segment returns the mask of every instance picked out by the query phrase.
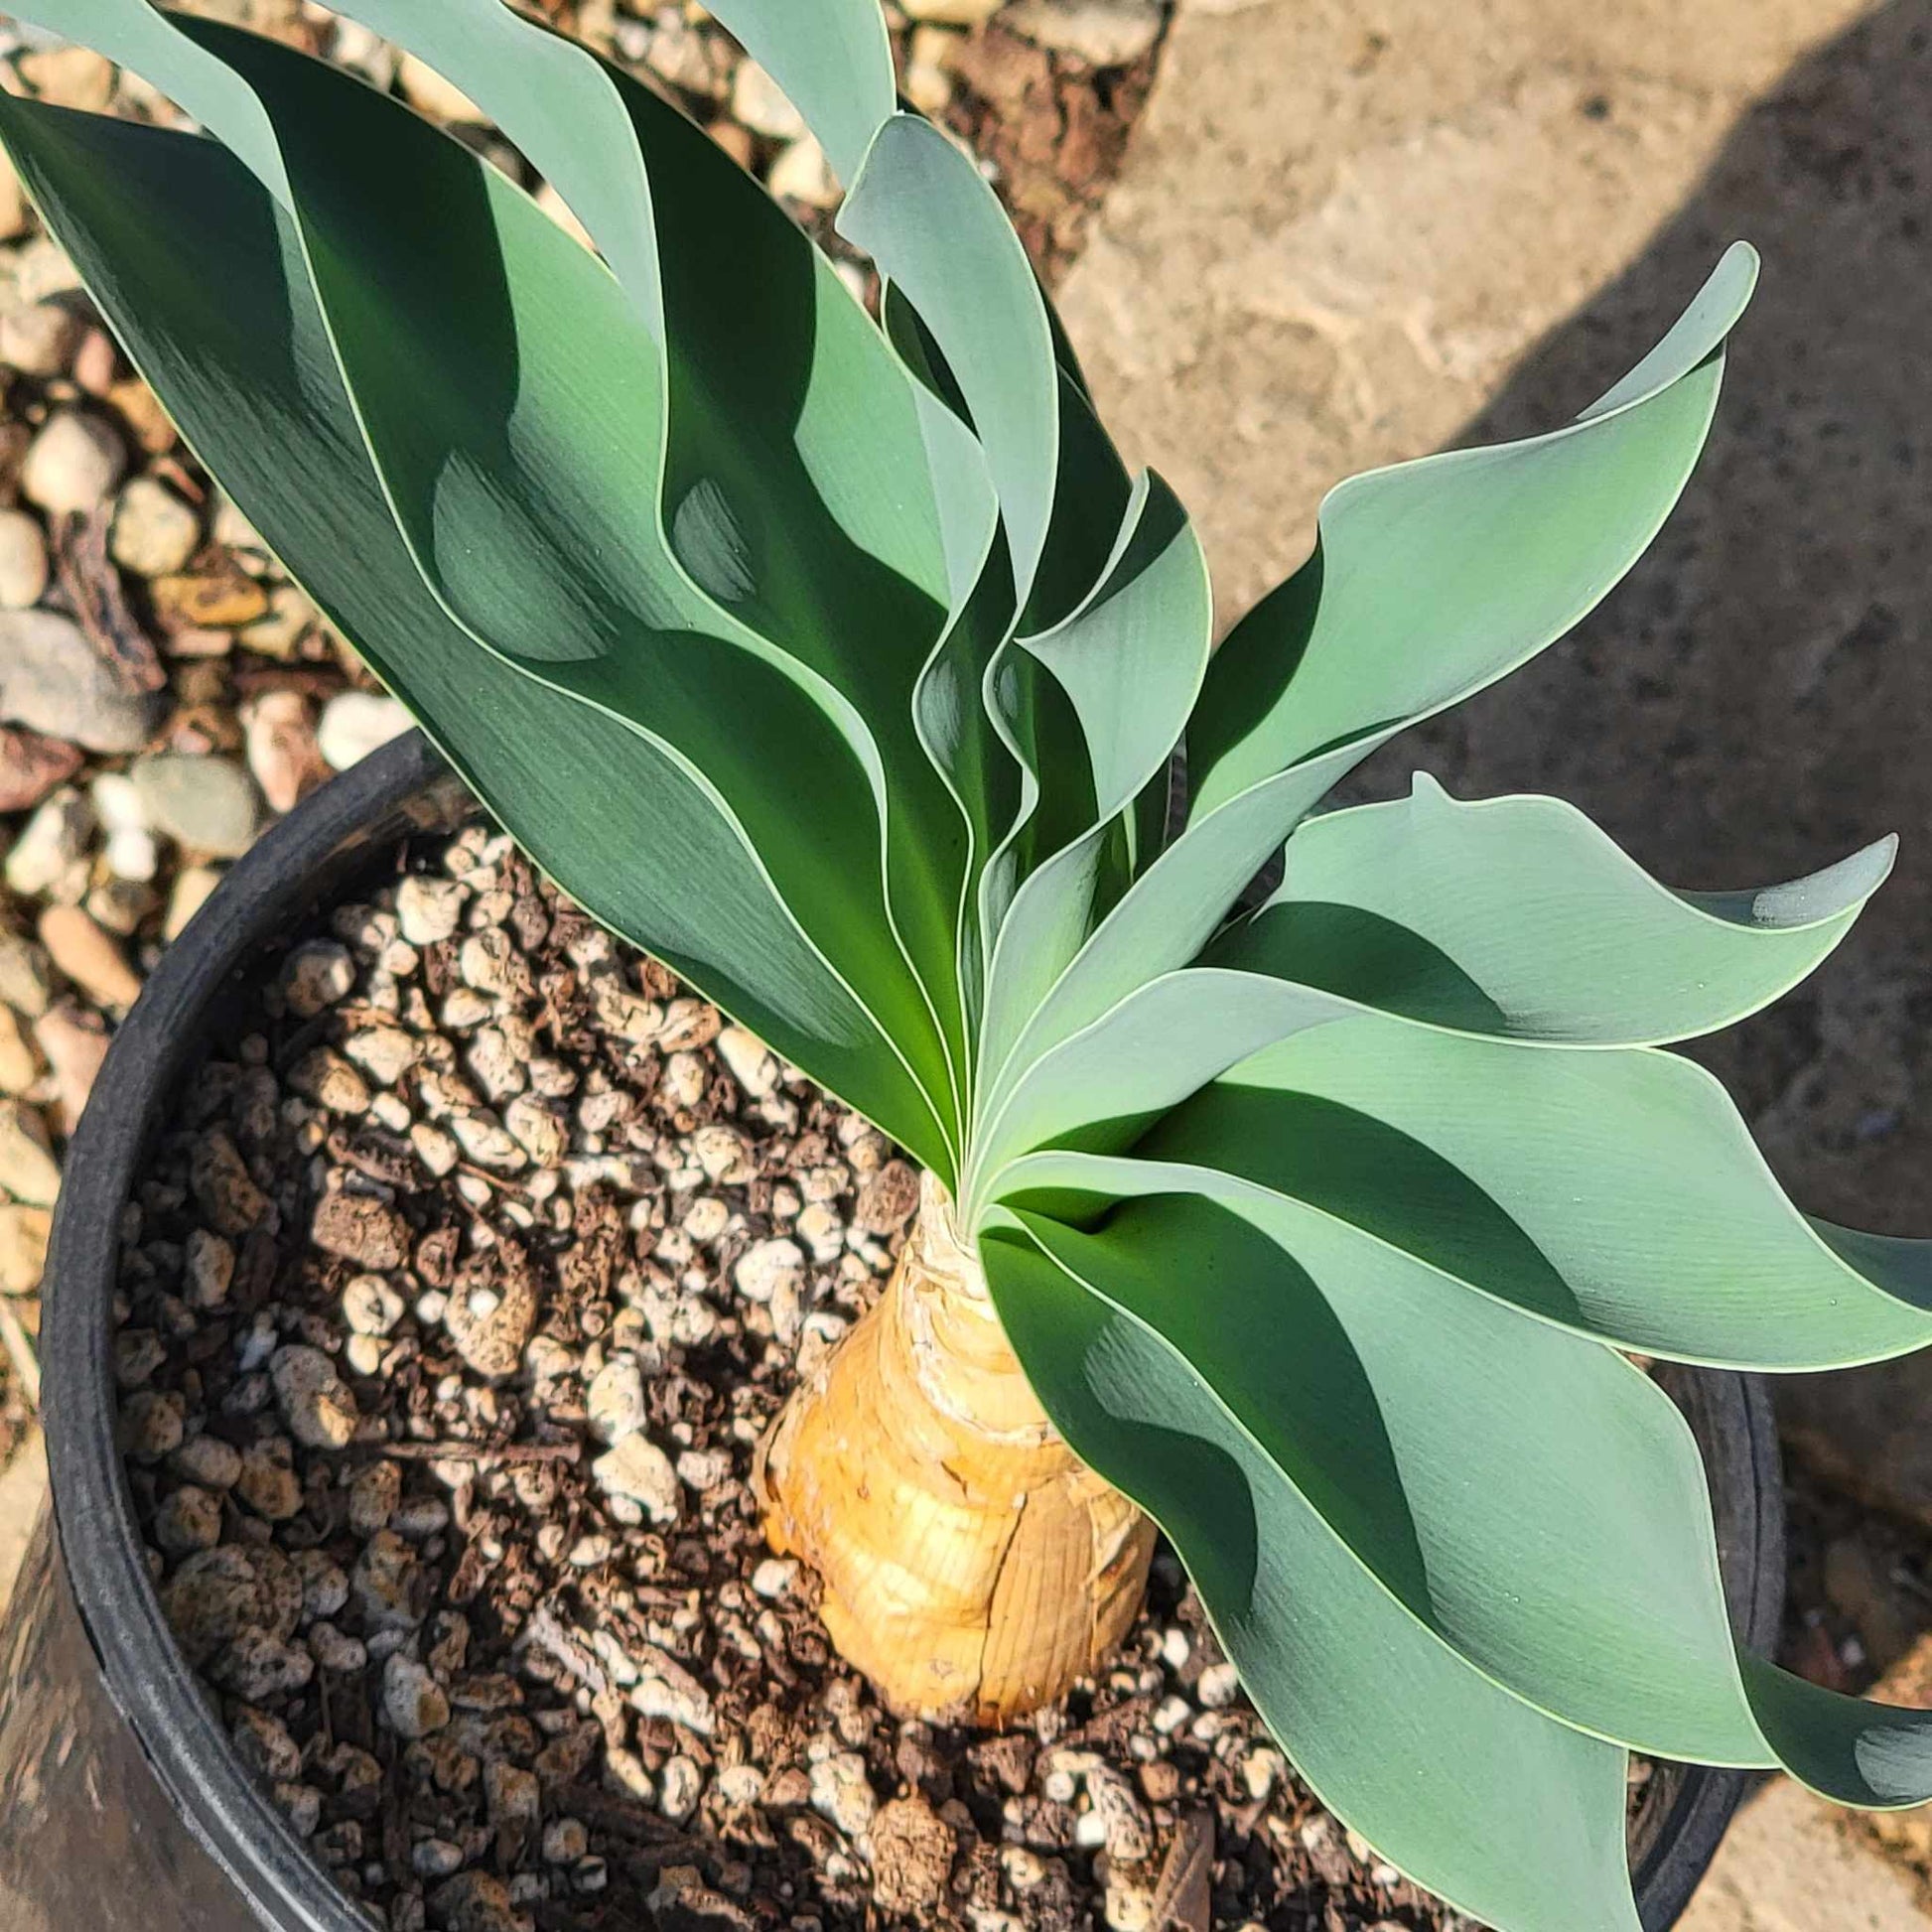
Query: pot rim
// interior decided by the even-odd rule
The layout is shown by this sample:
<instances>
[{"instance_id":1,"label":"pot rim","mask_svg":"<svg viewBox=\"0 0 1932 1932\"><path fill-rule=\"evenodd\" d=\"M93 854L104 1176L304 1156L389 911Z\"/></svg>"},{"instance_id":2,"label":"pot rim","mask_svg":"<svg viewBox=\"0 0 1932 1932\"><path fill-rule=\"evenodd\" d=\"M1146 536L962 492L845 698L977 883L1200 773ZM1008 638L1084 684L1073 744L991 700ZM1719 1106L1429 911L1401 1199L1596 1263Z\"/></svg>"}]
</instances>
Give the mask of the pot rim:
<instances>
[{"instance_id":1,"label":"pot rim","mask_svg":"<svg viewBox=\"0 0 1932 1932\"><path fill-rule=\"evenodd\" d=\"M121 1217L169 1099L204 1050L210 1013L256 957L394 842L411 832L447 831L474 802L421 732L409 731L322 786L243 855L163 956L113 1039L69 1152L51 1237L43 1319L43 1414L59 1546L105 1689L182 1820L273 1932L368 1932L368 1919L331 1881L278 1808L245 1772L160 1611L118 1447L109 1305L117 1284ZM1774 1420L1761 1378L1665 1364L1660 1373L1707 1448L1723 1443L1731 1520L1725 1580L1741 1640L1760 1651L1776 1644L1785 1578L1782 1484ZM1665 1932L1689 1901L1753 1775L1702 1766L1671 1766L1677 1789L1637 1845L1632 1876L1645 1932Z\"/></svg>"},{"instance_id":2,"label":"pot rim","mask_svg":"<svg viewBox=\"0 0 1932 1932\"><path fill-rule=\"evenodd\" d=\"M67 1159L51 1237L43 1319L43 1415L58 1540L83 1627L99 1662L104 1686L182 1821L228 1874L262 1923L278 1932L369 1932L369 1920L329 1878L271 1799L246 1774L166 1623L152 1583L118 1445L109 1308L117 1283L122 1214L168 1102L203 1051L209 1013L251 958L304 917L345 878L412 826L426 830L440 788L454 802L448 768L420 733L410 731L321 787L242 856L165 953L112 1041Z\"/></svg>"}]
</instances>

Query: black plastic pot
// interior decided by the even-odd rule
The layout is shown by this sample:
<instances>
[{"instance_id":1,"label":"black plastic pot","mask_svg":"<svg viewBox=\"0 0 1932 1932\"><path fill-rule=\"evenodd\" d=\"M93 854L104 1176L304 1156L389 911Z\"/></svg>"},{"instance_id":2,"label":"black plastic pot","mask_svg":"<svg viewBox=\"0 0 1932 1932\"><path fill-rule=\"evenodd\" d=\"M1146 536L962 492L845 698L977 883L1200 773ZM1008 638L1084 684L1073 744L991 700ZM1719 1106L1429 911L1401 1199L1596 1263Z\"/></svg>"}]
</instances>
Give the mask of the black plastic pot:
<instances>
[{"instance_id":1,"label":"black plastic pot","mask_svg":"<svg viewBox=\"0 0 1932 1932\"><path fill-rule=\"evenodd\" d=\"M337 897L403 837L450 830L476 808L421 738L411 733L319 791L241 860L161 963L114 1042L69 1156L54 1235L44 1313L44 1400L53 1491L0 1640L0 1927L6 1932L367 1932L367 1921L340 1895L230 1752L214 1714L172 1642L151 1587L116 1446L110 1322L122 1210L153 1136L226 1007L311 909ZM1688 1415L1708 1460L1732 1618L1749 1644L1768 1649L1776 1634L1784 1578L1782 1490L1768 1400L1748 1377L1671 1369L1664 1379ZM1672 1925L1708 1864L1748 1780L1739 1773L1658 1765L1633 1828L1632 1855L1646 1932Z\"/></svg>"}]
</instances>

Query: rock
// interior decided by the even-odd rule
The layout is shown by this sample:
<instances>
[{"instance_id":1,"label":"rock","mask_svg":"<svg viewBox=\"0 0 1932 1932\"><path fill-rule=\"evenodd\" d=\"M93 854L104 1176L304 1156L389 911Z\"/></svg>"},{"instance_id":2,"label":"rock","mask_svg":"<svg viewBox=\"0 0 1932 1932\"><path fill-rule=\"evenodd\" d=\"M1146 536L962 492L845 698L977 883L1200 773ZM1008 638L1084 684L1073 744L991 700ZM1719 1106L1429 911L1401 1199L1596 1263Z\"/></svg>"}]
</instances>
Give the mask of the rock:
<instances>
[{"instance_id":1,"label":"rock","mask_svg":"<svg viewBox=\"0 0 1932 1932\"><path fill-rule=\"evenodd\" d=\"M171 943L179 936L220 883L221 875L217 869L205 866L190 866L182 869L177 875L171 891L163 923L163 939Z\"/></svg>"},{"instance_id":2,"label":"rock","mask_svg":"<svg viewBox=\"0 0 1932 1932\"><path fill-rule=\"evenodd\" d=\"M412 1629L421 1623L430 1583L408 1542L391 1530L381 1530L367 1540L349 1578L349 1598L371 1631L398 1631Z\"/></svg>"},{"instance_id":3,"label":"rock","mask_svg":"<svg viewBox=\"0 0 1932 1932\"><path fill-rule=\"evenodd\" d=\"M0 608L17 611L35 605L47 588L50 571L46 540L39 521L26 512L16 509L0 510Z\"/></svg>"},{"instance_id":4,"label":"rock","mask_svg":"<svg viewBox=\"0 0 1932 1932\"><path fill-rule=\"evenodd\" d=\"M1140 1863L1152 1858L1156 1846L1153 1822L1145 1806L1122 1773L1103 1763L1090 1768L1086 1777L1087 1793L1101 1828L1102 1840L1110 1860L1118 1863Z\"/></svg>"},{"instance_id":5,"label":"rock","mask_svg":"<svg viewBox=\"0 0 1932 1932\"><path fill-rule=\"evenodd\" d=\"M38 1292L44 1272L53 1216L48 1208L0 1200L0 1292L12 1296L28 1296Z\"/></svg>"},{"instance_id":6,"label":"rock","mask_svg":"<svg viewBox=\"0 0 1932 1932\"><path fill-rule=\"evenodd\" d=\"M309 940L295 947L285 960L280 977L281 992L291 1013L302 1019L313 1018L343 1001L355 986L355 963L347 947L335 940Z\"/></svg>"},{"instance_id":7,"label":"rock","mask_svg":"<svg viewBox=\"0 0 1932 1932\"><path fill-rule=\"evenodd\" d=\"M775 198L794 201L812 209L831 208L840 199L841 187L818 140L807 134L788 143L773 160L766 177L766 190Z\"/></svg>"},{"instance_id":8,"label":"rock","mask_svg":"<svg viewBox=\"0 0 1932 1932\"><path fill-rule=\"evenodd\" d=\"M865 1231L884 1237L894 1235L910 1221L919 1204L920 1183L917 1172L906 1162L893 1159L868 1177L859 1189L854 1212L855 1223Z\"/></svg>"},{"instance_id":9,"label":"rock","mask_svg":"<svg viewBox=\"0 0 1932 1932\"><path fill-rule=\"evenodd\" d=\"M864 1834L873 1822L878 1802L869 1781L864 1757L854 1750L832 1755L810 1767L811 1805L849 1839L856 1840Z\"/></svg>"},{"instance_id":10,"label":"rock","mask_svg":"<svg viewBox=\"0 0 1932 1932\"><path fill-rule=\"evenodd\" d=\"M626 1497L641 1505L660 1527L677 1522L681 1509L681 1486L668 1455L639 1431L624 1435L613 1449L592 1464L593 1477L606 1495Z\"/></svg>"},{"instance_id":11,"label":"rock","mask_svg":"<svg viewBox=\"0 0 1932 1932\"><path fill-rule=\"evenodd\" d=\"M9 1006L0 1003L0 1094L23 1096L40 1078L41 1062L18 1014Z\"/></svg>"},{"instance_id":12,"label":"rock","mask_svg":"<svg viewBox=\"0 0 1932 1932\"><path fill-rule=\"evenodd\" d=\"M129 773L140 795L150 825L192 852L217 858L237 858L251 846L261 823L261 799L246 771L232 759L221 756L161 753L137 760Z\"/></svg>"},{"instance_id":13,"label":"rock","mask_svg":"<svg viewBox=\"0 0 1932 1932\"><path fill-rule=\"evenodd\" d=\"M673 10L660 10L645 55L646 63L660 78L691 93L714 97L722 90L716 44Z\"/></svg>"},{"instance_id":14,"label":"rock","mask_svg":"<svg viewBox=\"0 0 1932 1932\"><path fill-rule=\"evenodd\" d=\"M314 632L320 621L315 607L297 587L285 584L268 587L266 613L243 626L235 642L245 650L284 661L300 656L304 640Z\"/></svg>"},{"instance_id":15,"label":"rock","mask_svg":"<svg viewBox=\"0 0 1932 1932\"><path fill-rule=\"evenodd\" d=\"M40 48L20 56L17 70L39 97L66 107L100 113L109 105L114 87L114 69L105 57L80 46L60 45Z\"/></svg>"},{"instance_id":16,"label":"rock","mask_svg":"<svg viewBox=\"0 0 1932 1932\"><path fill-rule=\"evenodd\" d=\"M577 215L550 182L545 181L538 187L533 198L538 206L560 227L581 245L595 251L594 240Z\"/></svg>"},{"instance_id":17,"label":"rock","mask_svg":"<svg viewBox=\"0 0 1932 1932\"><path fill-rule=\"evenodd\" d=\"M45 1125L38 1111L17 1098L0 1099L0 1192L27 1206L52 1208L58 1194L61 1173Z\"/></svg>"},{"instance_id":18,"label":"rock","mask_svg":"<svg viewBox=\"0 0 1932 1932\"><path fill-rule=\"evenodd\" d=\"M36 732L0 724L0 814L30 810L42 802L51 791L73 776L83 763L83 755L79 748Z\"/></svg>"},{"instance_id":19,"label":"rock","mask_svg":"<svg viewBox=\"0 0 1932 1932\"><path fill-rule=\"evenodd\" d=\"M569 1140L567 1126L548 1105L524 1094L510 1100L504 1110L504 1127L533 1164L543 1168L552 1168L562 1162L568 1151Z\"/></svg>"},{"instance_id":20,"label":"rock","mask_svg":"<svg viewBox=\"0 0 1932 1932\"><path fill-rule=\"evenodd\" d=\"M892 1800L879 1810L870 1827L875 1901L884 1912L923 1917L937 1910L946 1894L957 1847L955 1829L940 1818L923 1798L915 1795Z\"/></svg>"},{"instance_id":21,"label":"rock","mask_svg":"<svg viewBox=\"0 0 1932 1932\"><path fill-rule=\"evenodd\" d=\"M69 408L58 409L36 436L23 461L19 479L21 493L52 516L88 512L103 503L118 483L126 466L126 451L118 433L100 417Z\"/></svg>"},{"instance_id":22,"label":"rock","mask_svg":"<svg viewBox=\"0 0 1932 1932\"><path fill-rule=\"evenodd\" d=\"M115 941L83 908L53 904L42 911L38 927L40 939L55 967L105 1007L123 1010L133 1005L141 990L142 982Z\"/></svg>"},{"instance_id":23,"label":"rock","mask_svg":"<svg viewBox=\"0 0 1932 1932\"><path fill-rule=\"evenodd\" d=\"M408 1228L397 1210L370 1196L338 1191L324 1195L316 1208L311 1227L311 1239L318 1248L357 1264L364 1271L381 1272L404 1267L408 1254Z\"/></svg>"},{"instance_id":24,"label":"rock","mask_svg":"<svg viewBox=\"0 0 1932 1932\"><path fill-rule=\"evenodd\" d=\"M72 308L58 302L42 302L0 314L0 361L23 373L41 380L65 374L81 333L81 321Z\"/></svg>"},{"instance_id":25,"label":"rock","mask_svg":"<svg viewBox=\"0 0 1932 1932\"><path fill-rule=\"evenodd\" d=\"M350 1117L367 1113L372 1098L367 1082L351 1063L333 1047L319 1047L302 1056L290 1070L287 1083L295 1093L330 1112Z\"/></svg>"},{"instance_id":26,"label":"rock","mask_svg":"<svg viewBox=\"0 0 1932 1932\"><path fill-rule=\"evenodd\" d=\"M1738 1812L1694 1898L1677 1924L1677 1932L1923 1932L1928 1922L1913 1874L1892 1863L1835 1808L1781 1775L1754 1791Z\"/></svg>"},{"instance_id":27,"label":"rock","mask_svg":"<svg viewBox=\"0 0 1932 1932\"><path fill-rule=\"evenodd\" d=\"M315 712L301 692L265 692L241 708L241 728L248 765L271 811L294 811L304 795L329 776L329 768L315 741Z\"/></svg>"},{"instance_id":28,"label":"rock","mask_svg":"<svg viewBox=\"0 0 1932 1932\"><path fill-rule=\"evenodd\" d=\"M0 718L96 752L114 754L141 750L159 720L161 700L154 694L130 694L73 621L60 614L45 610L0 611Z\"/></svg>"},{"instance_id":29,"label":"rock","mask_svg":"<svg viewBox=\"0 0 1932 1932\"><path fill-rule=\"evenodd\" d=\"M308 1448L340 1450L352 1441L361 1417L353 1394L341 1379L328 1355L313 1346L292 1345L277 1349L270 1363L271 1378L283 1417L293 1437Z\"/></svg>"},{"instance_id":30,"label":"rock","mask_svg":"<svg viewBox=\"0 0 1932 1932\"><path fill-rule=\"evenodd\" d=\"M120 491L109 532L110 553L116 563L142 577L160 578L183 570L202 545L202 525L198 512L158 479L143 475L132 478Z\"/></svg>"},{"instance_id":31,"label":"rock","mask_svg":"<svg viewBox=\"0 0 1932 1932\"><path fill-rule=\"evenodd\" d=\"M1093 68L1106 69L1132 65L1152 50L1161 33L1165 12L1158 0L1015 0L1003 16L1003 23L1039 46L1077 58Z\"/></svg>"},{"instance_id":32,"label":"rock","mask_svg":"<svg viewBox=\"0 0 1932 1932\"><path fill-rule=\"evenodd\" d=\"M157 618L169 631L228 631L264 617L269 610L268 595L260 583L232 564L199 573L173 574L155 579L149 589ZM217 641L215 649L225 651L226 643Z\"/></svg>"},{"instance_id":33,"label":"rock","mask_svg":"<svg viewBox=\"0 0 1932 1932\"><path fill-rule=\"evenodd\" d=\"M516 1911L503 1880L478 1868L460 1872L432 1894L429 1901L430 1921L441 1932L520 1932L525 1922Z\"/></svg>"},{"instance_id":34,"label":"rock","mask_svg":"<svg viewBox=\"0 0 1932 1932\"><path fill-rule=\"evenodd\" d=\"M343 1047L346 1056L382 1085L393 1086L420 1058L422 1048L415 1036L399 1028L379 1025L359 1029L345 1036Z\"/></svg>"},{"instance_id":35,"label":"rock","mask_svg":"<svg viewBox=\"0 0 1932 1932\"><path fill-rule=\"evenodd\" d=\"M411 727L409 715L394 699L352 690L339 693L324 706L317 730L317 743L322 756L331 768L341 772Z\"/></svg>"},{"instance_id":36,"label":"rock","mask_svg":"<svg viewBox=\"0 0 1932 1932\"><path fill-rule=\"evenodd\" d=\"M382 1708L391 1727L404 1738L420 1739L444 1728L450 1723L451 1709L448 1696L423 1664L397 1651L385 1663L382 1685Z\"/></svg>"},{"instance_id":37,"label":"rock","mask_svg":"<svg viewBox=\"0 0 1932 1932\"><path fill-rule=\"evenodd\" d=\"M486 1284L459 1282L449 1298L444 1323L459 1354L478 1375L494 1381L516 1374L536 1323L538 1309L536 1288L526 1263L518 1263Z\"/></svg>"},{"instance_id":38,"label":"rock","mask_svg":"<svg viewBox=\"0 0 1932 1932\"><path fill-rule=\"evenodd\" d=\"M980 26L1000 10L1005 0L901 0L902 10L912 21L954 27L971 28Z\"/></svg>"},{"instance_id":39,"label":"rock","mask_svg":"<svg viewBox=\"0 0 1932 1932\"><path fill-rule=\"evenodd\" d=\"M264 1220L269 1210L268 1200L253 1180L230 1135L218 1127L199 1137L190 1157L190 1182L197 1199L215 1229L224 1236L238 1237L248 1234Z\"/></svg>"},{"instance_id":40,"label":"rock","mask_svg":"<svg viewBox=\"0 0 1932 1932\"><path fill-rule=\"evenodd\" d=\"M485 122L488 118L472 99L433 68L413 54L404 52L398 64L397 77L403 95L411 104L434 119L474 123Z\"/></svg>"},{"instance_id":41,"label":"rock","mask_svg":"<svg viewBox=\"0 0 1932 1932\"><path fill-rule=\"evenodd\" d=\"M730 106L735 119L755 133L774 140L790 142L807 135L805 120L764 69L749 58L741 62L734 78Z\"/></svg>"},{"instance_id":42,"label":"rock","mask_svg":"<svg viewBox=\"0 0 1932 1932\"><path fill-rule=\"evenodd\" d=\"M53 1071L61 1131L71 1134L86 1106L110 1042L109 1032L98 1014L69 1001L55 1006L34 1025L34 1039Z\"/></svg>"},{"instance_id":43,"label":"rock","mask_svg":"<svg viewBox=\"0 0 1932 1932\"><path fill-rule=\"evenodd\" d=\"M648 1416L640 1370L634 1360L621 1355L609 1363L592 1379L586 1395L586 1410L592 1428L605 1442L614 1445L644 1427Z\"/></svg>"},{"instance_id":44,"label":"rock","mask_svg":"<svg viewBox=\"0 0 1932 1932\"><path fill-rule=\"evenodd\" d=\"M4 870L5 883L19 897L34 898L62 887L82 863L94 828L94 816L84 796L66 786L42 802L9 850Z\"/></svg>"},{"instance_id":45,"label":"rock","mask_svg":"<svg viewBox=\"0 0 1932 1932\"><path fill-rule=\"evenodd\" d=\"M215 1310L225 1303L236 1265L236 1252L229 1241L207 1229L196 1227L190 1234L184 1250L184 1272L187 1297L191 1307L204 1311Z\"/></svg>"}]
</instances>

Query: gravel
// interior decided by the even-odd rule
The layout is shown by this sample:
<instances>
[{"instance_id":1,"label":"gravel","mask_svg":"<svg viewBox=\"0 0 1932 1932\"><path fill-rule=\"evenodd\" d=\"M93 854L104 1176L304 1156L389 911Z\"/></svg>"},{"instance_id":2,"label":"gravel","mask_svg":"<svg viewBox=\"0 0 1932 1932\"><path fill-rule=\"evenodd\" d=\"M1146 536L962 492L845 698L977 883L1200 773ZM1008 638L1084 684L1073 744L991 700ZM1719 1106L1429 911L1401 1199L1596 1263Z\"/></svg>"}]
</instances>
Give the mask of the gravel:
<instances>
[{"instance_id":1,"label":"gravel","mask_svg":"<svg viewBox=\"0 0 1932 1932\"><path fill-rule=\"evenodd\" d=\"M24 726L99 754L137 751L149 741L158 713L150 693L131 690L71 618L52 610L0 610L0 720Z\"/></svg>"},{"instance_id":2,"label":"gravel","mask_svg":"<svg viewBox=\"0 0 1932 1932\"><path fill-rule=\"evenodd\" d=\"M1185 1878L1194 1902L1174 1923L1406 1929L1456 1924L1366 1855L1301 1790L1245 1704L1171 1557L1160 1558L1148 1609L1103 1679L1005 1736L897 1722L828 1647L809 1571L764 1549L749 1482L756 1444L786 1394L878 1293L916 1206L916 1173L890 1146L656 968L612 943L538 882L505 841L477 826L300 933L187 1087L128 1217L116 1354L123 1449L164 1610L244 1761L338 1883L385 1927L589 1932L621 1927L909 1926L1144 1932ZM556 1154L500 1175L467 1154L441 1173L411 1131L441 1123L453 1136L523 1103L555 1126ZM50 1159L17 1107L11 1149L48 1192ZM461 1028L447 1018L457 993L482 1003Z\"/></svg>"}]
</instances>

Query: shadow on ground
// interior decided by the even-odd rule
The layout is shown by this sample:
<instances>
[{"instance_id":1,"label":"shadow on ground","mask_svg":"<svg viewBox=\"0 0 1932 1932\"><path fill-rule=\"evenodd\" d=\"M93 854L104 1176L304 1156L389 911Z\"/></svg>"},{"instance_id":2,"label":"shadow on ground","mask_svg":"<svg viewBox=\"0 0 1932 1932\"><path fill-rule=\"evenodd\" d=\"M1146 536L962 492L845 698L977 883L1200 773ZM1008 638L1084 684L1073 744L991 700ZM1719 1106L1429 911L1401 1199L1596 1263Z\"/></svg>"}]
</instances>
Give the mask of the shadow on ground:
<instances>
[{"instance_id":1,"label":"shadow on ground","mask_svg":"<svg viewBox=\"0 0 1932 1932\"><path fill-rule=\"evenodd\" d=\"M1731 238L1751 238L1765 256L1758 298L1736 336L1718 423L1699 473L1653 552L1573 639L1452 716L1397 743L1370 770L1383 790L1420 762L1466 791L1544 788L1574 799L1672 884L1718 887L1762 884L1808 871L1890 829L1905 839L1898 874L1819 980L1709 1051L1747 1109L1779 1173L1811 1210L1892 1232L1932 1231L1932 0L1896 0L1799 68L1741 121L1698 193L1627 272L1531 353L1497 401L1458 441L1520 436L1558 425L1615 378L1666 326Z\"/></svg>"},{"instance_id":2,"label":"shadow on ground","mask_svg":"<svg viewBox=\"0 0 1932 1932\"><path fill-rule=\"evenodd\" d=\"M1802 64L1740 121L1698 191L1624 274L1537 347L1463 441L1523 435L1561 423L1610 382L1658 335L1732 237L1753 239L1765 258L1758 298L1736 337L1718 424L1699 474L1653 552L1579 635L1491 693L1392 747L1365 773L1375 792L1397 788L1422 763L1461 793L1546 789L1573 799L1671 884L1727 888L1795 877L1890 829L1904 839L1898 872L1835 959L1776 1010L1698 1050L1738 1096L1779 1175L1807 1210L1868 1228L1932 1236L1932 0L1893 0ZM1826 1473L1932 1525L1932 1361L1780 1389L1788 1435Z\"/></svg>"}]
</instances>

